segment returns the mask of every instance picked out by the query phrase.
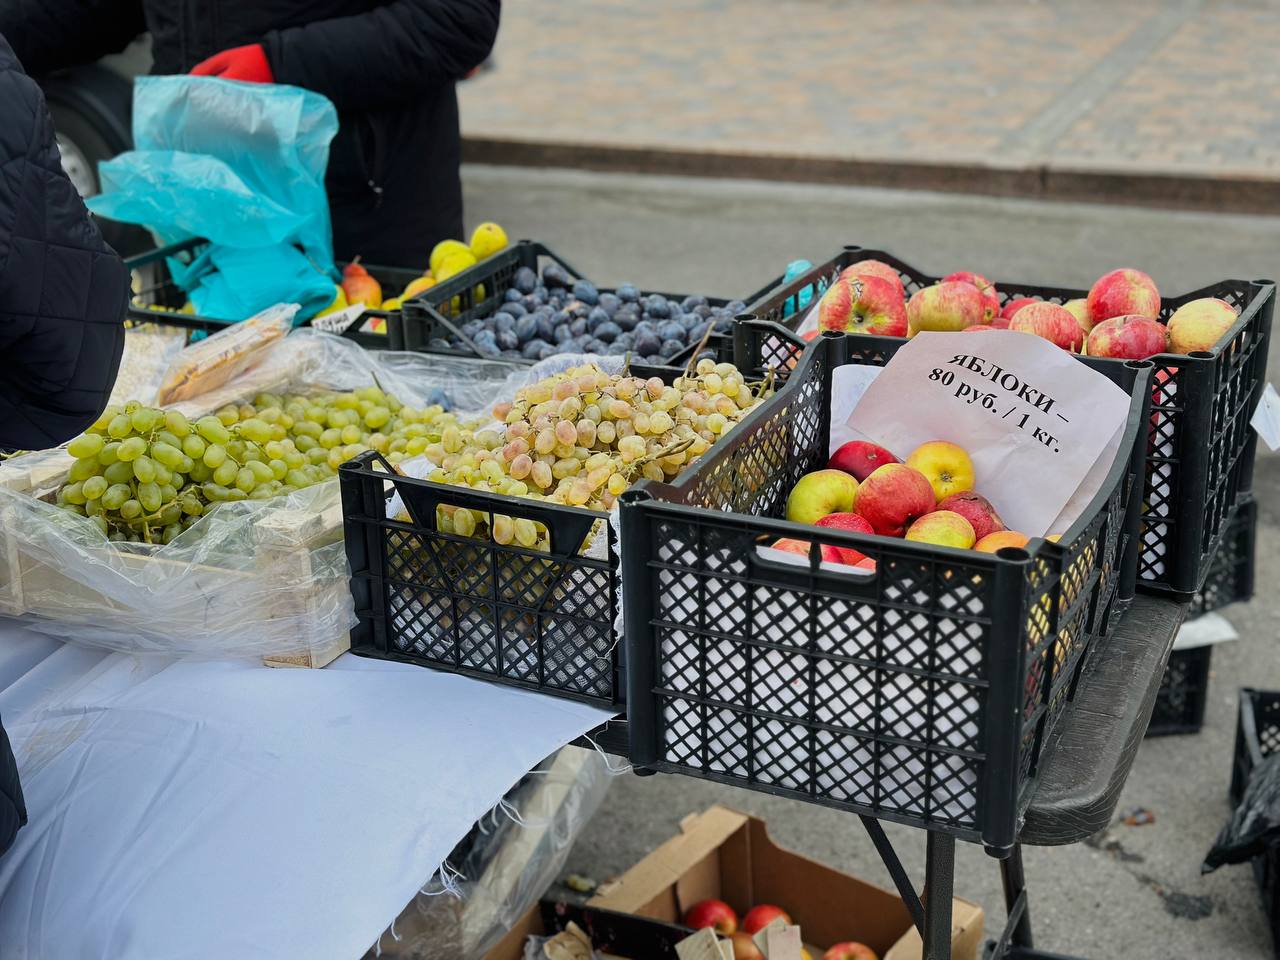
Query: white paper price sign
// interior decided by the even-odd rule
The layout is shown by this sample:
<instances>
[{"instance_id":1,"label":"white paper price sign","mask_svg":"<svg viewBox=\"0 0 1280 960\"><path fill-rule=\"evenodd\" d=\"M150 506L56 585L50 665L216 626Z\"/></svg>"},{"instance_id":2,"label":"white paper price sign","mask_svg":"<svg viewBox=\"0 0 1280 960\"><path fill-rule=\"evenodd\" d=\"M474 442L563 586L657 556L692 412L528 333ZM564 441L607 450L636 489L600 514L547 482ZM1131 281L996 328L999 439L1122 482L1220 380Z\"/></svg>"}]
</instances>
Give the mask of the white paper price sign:
<instances>
[{"instance_id":1,"label":"white paper price sign","mask_svg":"<svg viewBox=\"0 0 1280 960\"><path fill-rule=\"evenodd\" d=\"M975 465L977 491L992 501L1008 526L1033 536L1062 531L1076 518L1101 487L1118 451L1130 404L1129 396L1109 379L1042 338L1009 330L978 333L922 333L903 346L883 370L869 378L866 368L850 364L835 371L831 449L850 439L870 439L904 458L920 444L944 439L965 448Z\"/></svg>"}]
</instances>

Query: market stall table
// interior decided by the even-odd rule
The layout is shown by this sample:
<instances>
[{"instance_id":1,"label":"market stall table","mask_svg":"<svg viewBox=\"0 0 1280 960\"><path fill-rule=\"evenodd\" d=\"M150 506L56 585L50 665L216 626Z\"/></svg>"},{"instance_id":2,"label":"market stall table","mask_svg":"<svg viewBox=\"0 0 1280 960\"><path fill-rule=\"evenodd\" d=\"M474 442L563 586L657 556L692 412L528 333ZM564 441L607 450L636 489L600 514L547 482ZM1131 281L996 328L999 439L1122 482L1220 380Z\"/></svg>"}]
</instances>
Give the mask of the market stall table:
<instances>
[{"instance_id":1,"label":"market stall table","mask_svg":"<svg viewBox=\"0 0 1280 960\"><path fill-rule=\"evenodd\" d=\"M199 662L132 657L69 645L0 619L0 708L18 757L31 820L0 864L0 957L297 957L351 960L371 945L471 827L525 771L554 750L602 723L609 715L597 709L410 666L344 656L326 670L275 670L247 661Z\"/></svg>"}]
</instances>

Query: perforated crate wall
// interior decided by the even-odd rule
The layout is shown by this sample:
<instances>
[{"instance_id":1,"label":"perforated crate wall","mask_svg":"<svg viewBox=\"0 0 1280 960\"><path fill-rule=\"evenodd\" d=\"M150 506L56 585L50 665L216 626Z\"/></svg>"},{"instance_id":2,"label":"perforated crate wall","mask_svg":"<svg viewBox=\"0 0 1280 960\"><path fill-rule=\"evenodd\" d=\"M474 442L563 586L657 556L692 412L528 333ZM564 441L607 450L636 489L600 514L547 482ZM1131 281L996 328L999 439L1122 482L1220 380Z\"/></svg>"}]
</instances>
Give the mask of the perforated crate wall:
<instances>
[{"instance_id":1,"label":"perforated crate wall","mask_svg":"<svg viewBox=\"0 0 1280 960\"><path fill-rule=\"evenodd\" d=\"M1143 588L1190 597L1204 585L1210 561L1240 495L1251 487L1256 438L1247 423L1260 397L1264 383L1275 289L1270 281L1226 280L1162 302L1161 321L1166 321L1181 304L1203 297L1223 298L1241 313L1230 333L1210 353L1191 355L1161 354L1151 359L1155 366L1149 450L1144 495L1144 521L1138 576ZM846 266L864 259L878 259L898 269L908 296L938 280L882 250L849 246L831 260L748 305L748 313L760 320L781 324L785 329L736 331L737 365L756 371L772 366L785 378L804 344L794 334L807 311L793 310L803 289L814 289L814 303ZM1033 297L1056 303L1087 296L1087 291L995 280L1002 304L1019 297ZM901 342L900 338L870 337L883 343Z\"/></svg>"},{"instance_id":2,"label":"perforated crate wall","mask_svg":"<svg viewBox=\"0 0 1280 960\"><path fill-rule=\"evenodd\" d=\"M1038 540L1012 558L859 535L782 521L787 494L799 477L827 462L830 370L844 362L883 363L895 348L857 338L826 338L812 345L782 392L754 412L715 448L670 485L644 483L623 497L629 726L633 764L682 773L945 831L1007 852L1034 779L1044 739L1061 713L1090 643L1108 628L1127 565L1130 592L1135 558L1128 539L1136 530L1135 477L1140 475L1149 369L1123 373L1134 393L1125 450L1102 492L1059 546ZM877 561L875 574L839 572L817 563L816 545L807 565L779 563L756 549L782 536L854 548Z\"/></svg>"},{"instance_id":3,"label":"perforated crate wall","mask_svg":"<svg viewBox=\"0 0 1280 960\"><path fill-rule=\"evenodd\" d=\"M351 635L353 653L414 663L605 706L622 702L620 651L614 628L618 584L616 542L606 514L435 484L375 469L377 454L365 454L340 468L346 544L357 623ZM550 531L550 552L445 532L436 526L437 507L444 505L533 520ZM409 510L409 520L387 517L391 495L398 494ZM584 554L578 548L590 540L592 548Z\"/></svg>"}]
</instances>

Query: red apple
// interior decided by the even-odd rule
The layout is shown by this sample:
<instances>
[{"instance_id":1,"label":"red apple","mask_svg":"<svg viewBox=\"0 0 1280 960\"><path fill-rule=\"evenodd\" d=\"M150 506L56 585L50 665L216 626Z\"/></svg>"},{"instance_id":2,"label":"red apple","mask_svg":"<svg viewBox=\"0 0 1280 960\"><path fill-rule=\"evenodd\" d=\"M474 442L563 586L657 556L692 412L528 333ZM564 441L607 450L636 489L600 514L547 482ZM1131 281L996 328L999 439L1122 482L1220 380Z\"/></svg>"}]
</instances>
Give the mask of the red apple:
<instances>
[{"instance_id":1,"label":"red apple","mask_svg":"<svg viewBox=\"0 0 1280 960\"><path fill-rule=\"evenodd\" d=\"M974 545L974 549L981 552L995 553L999 550L1008 547L1021 548L1027 545L1029 538L1021 532L1009 530L997 531L979 539Z\"/></svg>"},{"instance_id":2,"label":"red apple","mask_svg":"<svg viewBox=\"0 0 1280 960\"><path fill-rule=\"evenodd\" d=\"M1087 295L1087 306L1090 316L1095 324L1114 317L1136 315L1155 319L1159 317L1161 299L1157 288L1151 277L1141 271L1129 267L1110 271L1095 282Z\"/></svg>"},{"instance_id":3,"label":"red apple","mask_svg":"<svg viewBox=\"0 0 1280 960\"><path fill-rule=\"evenodd\" d=\"M824 953L822 960L879 960L878 956L871 948L860 942L846 941L834 945Z\"/></svg>"},{"instance_id":4,"label":"red apple","mask_svg":"<svg viewBox=\"0 0 1280 960\"><path fill-rule=\"evenodd\" d=\"M950 511L960 514L972 525L976 537L979 541L988 534L1006 529L1005 525L995 509L988 499L973 491L964 491L944 497L938 504L938 509Z\"/></svg>"},{"instance_id":5,"label":"red apple","mask_svg":"<svg viewBox=\"0 0 1280 960\"><path fill-rule=\"evenodd\" d=\"M874 529L866 519L856 513L846 512L829 514L816 522L817 526L857 533L874 534ZM833 547L840 554L840 561L846 564L853 565L866 558L865 554L851 548L841 547ZM829 545L823 544L824 550Z\"/></svg>"},{"instance_id":6,"label":"red apple","mask_svg":"<svg viewBox=\"0 0 1280 960\"><path fill-rule=\"evenodd\" d=\"M772 543L771 548L801 555L808 560L813 542L789 538L782 538ZM829 544L820 544L820 554L822 562L839 563L845 563L841 549Z\"/></svg>"},{"instance_id":7,"label":"red apple","mask_svg":"<svg viewBox=\"0 0 1280 960\"><path fill-rule=\"evenodd\" d=\"M1078 352L1085 336L1075 317L1063 307L1052 303L1042 302L1027 305L1018 311L1010 321L1009 329L1013 331L1033 334L1041 337L1070 352Z\"/></svg>"},{"instance_id":8,"label":"red apple","mask_svg":"<svg viewBox=\"0 0 1280 960\"><path fill-rule=\"evenodd\" d=\"M751 908L743 918L741 928L743 932L753 935L766 927L776 919L781 918L787 925L791 925L791 920L788 914L779 907L769 904L759 904Z\"/></svg>"},{"instance_id":9,"label":"red apple","mask_svg":"<svg viewBox=\"0 0 1280 960\"><path fill-rule=\"evenodd\" d=\"M712 928L721 935L728 936L738 930L738 919L735 911L726 902L716 899L707 899L694 904L684 915L684 925L693 929Z\"/></svg>"},{"instance_id":10,"label":"red apple","mask_svg":"<svg viewBox=\"0 0 1280 960\"><path fill-rule=\"evenodd\" d=\"M840 277L845 278L873 276L884 280L894 286L897 291L899 298L905 301L905 289L899 272L887 263L873 259L864 259L848 266L841 272Z\"/></svg>"},{"instance_id":11,"label":"red apple","mask_svg":"<svg viewBox=\"0 0 1280 960\"><path fill-rule=\"evenodd\" d=\"M998 329L1000 329L990 324L976 324L959 332L986 332Z\"/></svg>"},{"instance_id":12,"label":"red apple","mask_svg":"<svg viewBox=\"0 0 1280 960\"><path fill-rule=\"evenodd\" d=\"M1025 297L1021 297L1010 300L1003 308L1000 313L1000 318L1006 322L1003 326L1007 327L1007 322L1009 320L1023 307L1033 303L1042 302L1035 298Z\"/></svg>"},{"instance_id":13,"label":"red apple","mask_svg":"<svg viewBox=\"0 0 1280 960\"><path fill-rule=\"evenodd\" d=\"M906 305L910 335L923 331L956 332L983 321L985 314L985 306L982 295L973 284L955 281L946 281L918 290Z\"/></svg>"},{"instance_id":14,"label":"red apple","mask_svg":"<svg viewBox=\"0 0 1280 960\"><path fill-rule=\"evenodd\" d=\"M976 287L982 295L984 303L984 322L989 323L1000 314L1000 307L999 296L993 283L981 275L967 271L958 271L943 278L943 283L952 281L969 283Z\"/></svg>"},{"instance_id":15,"label":"red apple","mask_svg":"<svg viewBox=\"0 0 1280 960\"><path fill-rule=\"evenodd\" d=\"M812 472L801 477L789 494L786 505L786 519L796 522L810 524L830 513L851 511L859 483L851 475L839 470L825 469Z\"/></svg>"},{"instance_id":16,"label":"red apple","mask_svg":"<svg viewBox=\"0 0 1280 960\"><path fill-rule=\"evenodd\" d=\"M932 485L922 473L901 463L890 463L877 468L860 486L853 510L870 522L876 534L898 537L903 536L907 525L935 508L936 498Z\"/></svg>"},{"instance_id":17,"label":"red apple","mask_svg":"<svg viewBox=\"0 0 1280 960\"><path fill-rule=\"evenodd\" d=\"M1201 298L1185 304L1176 310L1167 323L1171 352L1186 354L1199 351L1211 351L1236 322L1237 316L1235 308L1224 300L1216 298Z\"/></svg>"},{"instance_id":18,"label":"red apple","mask_svg":"<svg viewBox=\"0 0 1280 960\"><path fill-rule=\"evenodd\" d=\"M1119 316L1104 320L1093 327L1087 338L1087 352L1090 356L1138 360L1169 351L1167 328L1157 321L1144 316Z\"/></svg>"},{"instance_id":19,"label":"red apple","mask_svg":"<svg viewBox=\"0 0 1280 960\"><path fill-rule=\"evenodd\" d=\"M829 460L828 468L841 470L852 475L860 482L866 479L875 469L884 464L900 462L898 458L885 448L867 441L850 441L838 448Z\"/></svg>"},{"instance_id":20,"label":"red apple","mask_svg":"<svg viewBox=\"0 0 1280 960\"><path fill-rule=\"evenodd\" d=\"M824 294L819 305L819 328L847 333L892 336L907 336L906 308L901 294L887 280L868 275L838 279Z\"/></svg>"}]
</instances>

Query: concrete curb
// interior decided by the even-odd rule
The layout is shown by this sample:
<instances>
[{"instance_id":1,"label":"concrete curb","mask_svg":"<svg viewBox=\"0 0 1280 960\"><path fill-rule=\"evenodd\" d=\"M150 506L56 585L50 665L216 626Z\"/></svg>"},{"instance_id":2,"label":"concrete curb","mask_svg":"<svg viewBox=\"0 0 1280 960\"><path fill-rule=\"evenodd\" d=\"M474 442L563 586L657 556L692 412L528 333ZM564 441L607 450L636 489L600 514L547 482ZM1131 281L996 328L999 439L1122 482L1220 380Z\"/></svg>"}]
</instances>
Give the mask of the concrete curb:
<instances>
[{"instance_id":1,"label":"concrete curb","mask_svg":"<svg viewBox=\"0 0 1280 960\"><path fill-rule=\"evenodd\" d=\"M463 162L508 166L572 168L606 172L762 180L877 187L1022 198L1270 215L1280 213L1280 180L1231 173L1134 171L1119 169L1059 168L1049 165L1003 167L966 162L949 163L665 149L656 147L534 141L484 137L463 137Z\"/></svg>"}]
</instances>

